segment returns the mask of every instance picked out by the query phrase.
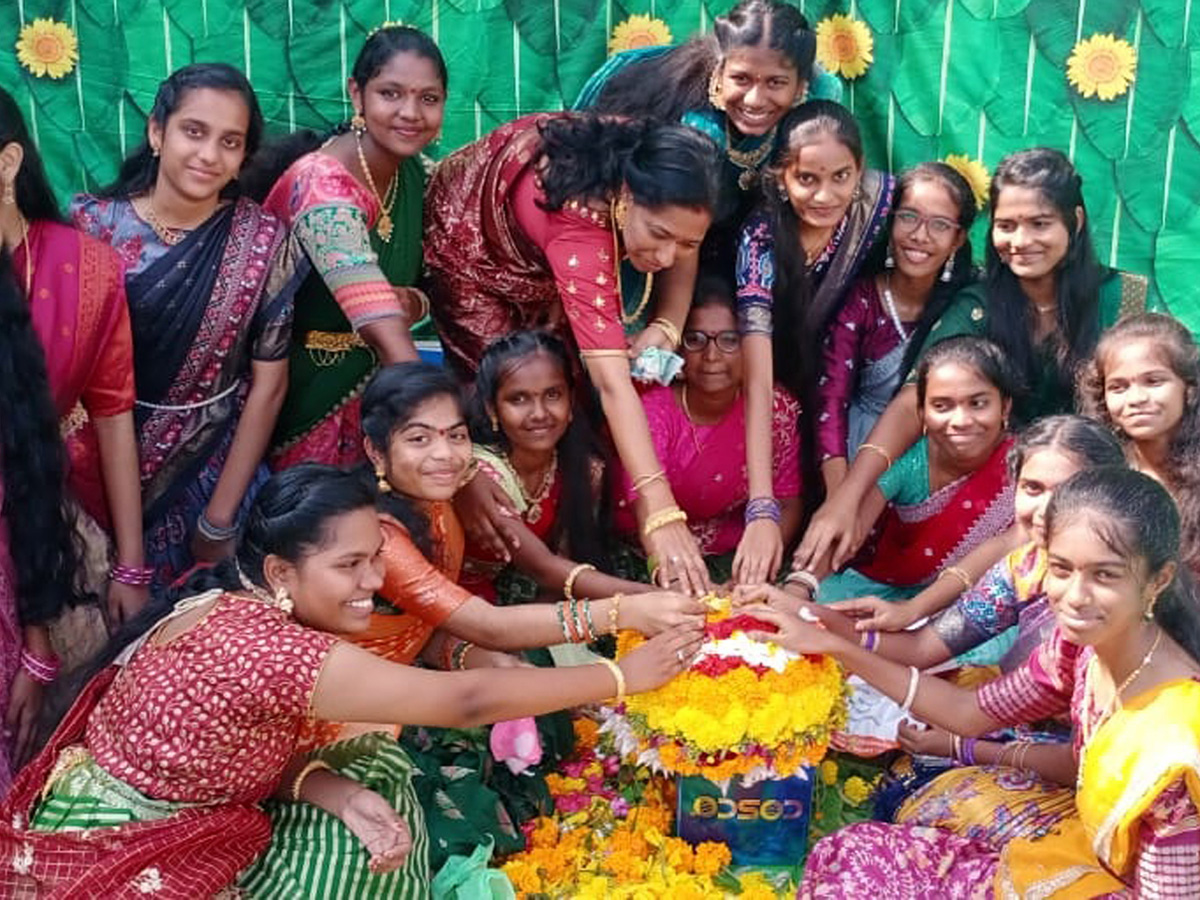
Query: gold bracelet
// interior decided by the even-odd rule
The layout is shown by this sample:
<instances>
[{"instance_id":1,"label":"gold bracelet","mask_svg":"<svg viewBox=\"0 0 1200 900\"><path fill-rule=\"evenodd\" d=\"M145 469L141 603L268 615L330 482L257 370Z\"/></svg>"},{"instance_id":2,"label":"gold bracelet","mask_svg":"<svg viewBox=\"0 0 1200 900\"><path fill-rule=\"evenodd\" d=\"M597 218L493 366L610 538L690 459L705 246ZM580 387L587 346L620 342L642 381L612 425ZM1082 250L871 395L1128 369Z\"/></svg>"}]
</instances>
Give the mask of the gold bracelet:
<instances>
[{"instance_id":1,"label":"gold bracelet","mask_svg":"<svg viewBox=\"0 0 1200 900\"><path fill-rule=\"evenodd\" d=\"M625 676L619 665L615 662L605 657L599 657L599 661L608 668L616 682L617 691L613 701L618 704L625 702L626 690Z\"/></svg>"},{"instance_id":2,"label":"gold bracelet","mask_svg":"<svg viewBox=\"0 0 1200 900\"><path fill-rule=\"evenodd\" d=\"M891 455L886 449L879 445L872 443L864 443L859 445L859 452L866 450L870 450L874 451L883 457L889 470L892 466L894 461Z\"/></svg>"},{"instance_id":3,"label":"gold bracelet","mask_svg":"<svg viewBox=\"0 0 1200 900\"><path fill-rule=\"evenodd\" d=\"M949 566L942 570L938 576L938 580L944 576L949 575L958 579L964 585L963 590L970 590L973 586L974 582L966 570L958 566Z\"/></svg>"},{"instance_id":4,"label":"gold bracelet","mask_svg":"<svg viewBox=\"0 0 1200 900\"><path fill-rule=\"evenodd\" d=\"M642 476L633 481L632 485L632 489L636 492L640 493L645 487L657 480L661 479L665 479L665 471L661 469L651 474Z\"/></svg>"},{"instance_id":5,"label":"gold bracelet","mask_svg":"<svg viewBox=\"0 0 1200 900\"><path fill-rule=\"evenodd\" d=\"M615 636L619 630L619 626L618 622L620 605L623 599L623 594L617 593L611 599L611 603L608 614L610 628L609 633Z\"/></svg>"},{"instance_id":6,"label":"gold bracelet","mask_svg":"<svg viewBox=\"0 0 1200 900\"><path fill-rule=\"evenodd\" d=\"M654 532L667 525L677 522L686 522L688 518L686 513L677 506L671 506L659 511L648 518L642 532L644 537L648 537Z\"/></svg>"},{"instance_id":7,"label":"gold bracelet","mask_svg":"<svg viewBox=\"0 0 1200 900\"><path fill-rule=\"evenodd\" d=\"M580 563L573 567L566 577L563 587L563 595L566 600L574 600L573 591L574 584L577 578L583 571L590 570L595 571L597 567L588 563Z\"/></svg>"},{"instance_id":8,"label":"gold bracelet","mask_svg":"<svg viewBox=\"0 0 1200 900\"><path fill-rule=\"evenodd\" d=\"M321 759L315 759L308 762L298 773L293 780L290 793L291 797L294 802L299 802L301 798L301 790L305 779L315 771L321 770L332 771L330 764Z\"/></svg>"},{"instance_id":9,"label":"gold bracelet","mask_svg":"<svg viewBox=\"0 0 1200 900\"><path fill-rule=\"evenodd\" d=\"M681 334L674 324L670 321L662 317L658 317L651 320L647 326L657 326L669 340L674 347L678 346L681 340Z\"/></svg>"}]
</instances>

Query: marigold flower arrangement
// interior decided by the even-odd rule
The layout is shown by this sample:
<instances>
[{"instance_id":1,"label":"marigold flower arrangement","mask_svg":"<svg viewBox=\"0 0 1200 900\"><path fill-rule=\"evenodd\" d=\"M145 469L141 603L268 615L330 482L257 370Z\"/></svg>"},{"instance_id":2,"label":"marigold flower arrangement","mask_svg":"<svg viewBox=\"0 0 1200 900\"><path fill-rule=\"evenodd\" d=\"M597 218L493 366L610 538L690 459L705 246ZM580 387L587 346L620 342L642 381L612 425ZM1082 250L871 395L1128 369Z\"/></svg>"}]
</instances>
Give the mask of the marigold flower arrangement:
<instances>
[{"instance_id":1,"label":"marigold flower arrangement","mask_svg":"<svg viewBox=\"0 0 1200 900\"><path fill-rule=\"evenodd\" d=\"M791 776L824 759L832 731L845 723L846 689L841 667L829 656L798 656L776 645L750 639L746 631L775 631L773 626L744 614L734 614L729 599L708 598L707 638L691 667L662 688L628 698L621 707L604 709L605 720L601 730L612 734L616 748L625 756L664 774L701 775L718 782L740 775L748 781ZM643 641L641 636L625 631L618 640L618 659Z\"/></svg>"}]
</instances>

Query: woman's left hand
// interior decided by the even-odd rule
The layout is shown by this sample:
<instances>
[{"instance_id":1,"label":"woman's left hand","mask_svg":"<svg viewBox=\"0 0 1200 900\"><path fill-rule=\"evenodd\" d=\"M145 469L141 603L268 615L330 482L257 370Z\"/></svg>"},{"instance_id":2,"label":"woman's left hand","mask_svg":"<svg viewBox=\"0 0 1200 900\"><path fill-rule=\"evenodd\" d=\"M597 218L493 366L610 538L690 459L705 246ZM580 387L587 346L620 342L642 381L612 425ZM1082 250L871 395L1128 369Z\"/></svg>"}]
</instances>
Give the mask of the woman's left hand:
<instances>
[{"instance_id":1,"label":"woman's left hand","mask_svg":"<svg viewBox=\"0 0 1200 900\"><path fill-rule=\"evenodd\" d=\"M746 525L736 550L732 570L734 578L738 584L760 584L773 580L783 557L783 542L779 525L770 519L763 518L752 521Z\"/></svg>"},{"instance_id":2,"label":"woman's left hand","mask_svg":"<svg viewBox=\"0 0 1200 900\"><path fill-rule=\"evenodd\" d=\"M655 529L645 540L647 552L658 560L658 577L660 586L675 588L699 596L712 590L707 568L694 537L684 522L672 522Z\"/></svg>"},{"instance_id":3,"label":"woman's left hand","mask_svg":"<svg viewBox=\"0 0 1200 900\"><path fill-rule=\"evenodd\" d=\"M674 352L676 348L674 344L662 329L657 326L648 326L639 332L629 344L629 359L635 359L646 349L650 347L657 347L665 351Z\"/></svg>"},{"instance_id":4,"label":"woman's left hand","mask_svg":"<svg viewBox=\"0 0 1200 900\"><path fill-rule=\"evenodd\" d=\"M902 749L911 754L935 756L951 758L953 754L952 736L950 732L935 726L926 726L905 720L899 723L897 736Z\"/></svg>"},{"instance_id":5,"label":"woman's left hand","mask_svg":"<svg viewBox=\"0 0 1200 900\"><path fill-rule=\"evenodd\" d=\"M923 617L919 610L914 610L912 602L902 600L890 601L874 596L868 596L832 602L829 606L855 620L855 631L904 631Z\"/></svg>"},{"instance_id":6,"label":"woman's left hand","mask_svg":"<svg viewBox=\"0 0 1200 900\"><path fill-rule=\"evenodd\" d=\"M14 770L24 764L31 754L36 729L36 725L43 703L43 685L36 681L22 668L18 668L13 680L4 721L5 738L12 749L12 758L14 762Z\"/></svg>"},{"instance_id":7,"label":"woman's left hand","mask_svg":"<svg viewBox=\"0 0 1200 900\"><path fill-rule=\"evenodd\" d=\"M792 615L766 605L743 607L740 612L775 626L778 632L756 631L746 632L750 638L766 643L774 643L796 654L829 654L846 645L843 640L827 631L811 613L802 609L798 615Z\"/></svg>"},{"instance_id":8,"label":"woman's left hand","mask_svg":"<svg viewBox=\"0 0 1200 900\"><path fill-rule=\"evenodd\" d=\"M407 824L386 799L374 791L360 787L347 797L339 818L362 843L370 855L368 866L371 872L379 874L393 871L401 866L412 849L412 837Z\"/></svg>"},{"instance_id":9,"label":"woman's left hand","mask_svg":"<svg viewBox=\"0 0 1200 900\"><path fill-rule=\"evenodd\" d=\"M648 637L678 627L700 630L705 623L706 613L704 605L693 597L669 591L656 591L625 597L623 609L628 613L627 626Z\"/></svg>"}]
</instances>

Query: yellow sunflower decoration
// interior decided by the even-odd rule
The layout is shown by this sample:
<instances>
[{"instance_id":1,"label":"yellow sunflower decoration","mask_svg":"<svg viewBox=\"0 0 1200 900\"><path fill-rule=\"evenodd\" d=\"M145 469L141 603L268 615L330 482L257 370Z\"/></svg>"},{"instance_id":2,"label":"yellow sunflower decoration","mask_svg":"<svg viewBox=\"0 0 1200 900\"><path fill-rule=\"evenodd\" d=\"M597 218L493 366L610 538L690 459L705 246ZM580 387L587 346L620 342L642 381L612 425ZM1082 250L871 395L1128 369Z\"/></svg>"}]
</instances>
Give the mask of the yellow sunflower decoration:
<instances>
[{"instance_id":1,"label":"yellow sunflower decoration","mask_svg":"<svg viewBox=\"0 0 1200 900\"><path fill-rule=\"evenodd\" d=\"M631 49L669 44L673 41L672 34L664 21L647 15L635 14L615 26L608 46L610 54L614 54Z\"/></svg>"},{"instance_id":2,"label":"yellow sunflower decoration","mask_svg":"<svg viewBox=\"0 0 1200 900\"><path fill-rule=\"evenodd\" d=\"M980 161L972 159L968 156L951 154L944 159L944 163L957 171L967 182L973 193L977 209L982 210L988 201L991 179L988 170Z\"/></svg>"},{"instance_id":3,"label":"yellow sunflower decoration","mask_svg":"<svg viewBox=\"0 0 1200 900\"><path fill-rule=\"evenodd\" d=\"M817 43L816 58L827 71L849 79L858 78L866 72L873 60L873 37L865 23L846 15L834 14L819 22L816 29Z\"/></svg>"},{"instance_id":4,"label":"yellow sunflower decoration","mask_svg":"<svg viewBox=\"0 0 1200 900\"><path fill-rule=\"evenodd\" d=\"M16 45L18 61L35 76L47 76L54 79L63 77L74 69L78 56L78 44L76 36L69 26L62 22L46 18L36 19L21 29Z\"/></svg>"},{"instance_id":5,"label":"yellow sunflower decoration","mask_svg":"<svg viewBox=\"0 0 1200 900\"><path fill-rule=\"evenodd\" d=\"M1069 81L1083 97L1088 98L1095 96L1104 101L1112 100L1126 93L1133 80L1137 62L1137 53L1129 43L1110 34L1096 34L1076 44L1067 60L1067 76Z\"/></svg>"}]
</instances>

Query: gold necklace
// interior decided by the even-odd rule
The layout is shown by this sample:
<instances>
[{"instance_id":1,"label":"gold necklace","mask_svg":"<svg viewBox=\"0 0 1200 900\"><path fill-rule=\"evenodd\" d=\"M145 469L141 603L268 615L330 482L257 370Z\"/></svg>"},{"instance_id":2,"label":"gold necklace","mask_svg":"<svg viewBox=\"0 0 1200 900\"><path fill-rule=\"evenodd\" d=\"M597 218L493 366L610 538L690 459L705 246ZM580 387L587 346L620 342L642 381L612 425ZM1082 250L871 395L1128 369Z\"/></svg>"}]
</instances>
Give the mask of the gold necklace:
<instances>
[{"instance_id":1,"label":"gold necklace","mask_svg":"<svg viewBox=\"0 0 1200 900\"><path fill-rule=\"evenodd\" d=\"M616 291L623 324L629 325L638 321L650 300L653 284L653 272L645 272L645 281L641 299L634 311L627 315L625 311L621 271L620 246L618 236L617 216L616 211L617 205L615 200L610 203L610 223L614 245L614 262Z\"/></svg>"},{"instance_id":2,"label":"gold necklace","mask_svg":"<svg viewBox=\"0 0 1200 900\"><path fill-rule=\"evenodd\" d=\"M393 232L393 224L390 212L390 205L378 191L364 153L360 134L354 130L354 135L358 158L369 189L380 207L380 214L375 226L375 230L384 241L390 243ZM393 175L386 192L394 201L394 194L398 171Z\"/></svg>"},{"instance_id":3,"label":"gold necklace","mask_svg":"<svg viewBox=\"0 0 1200 900\"><path fill-rule=\"evenodd\" d=\"M526 522L533 524L540 520L542 511L540 504L549 495L558 467L557 449L552 454L550 462L543 475L538 490L531 495L526 490L522 479L511 459L506 452L505 458L516 477L518 489L527 506Z\"/></svg>"},{"instance_id":4,"label":"gold necklace","mask_svg":"<svg viewBox=\"0 0 1200 900\"><path fill-rule=\"evenodd\" d=\"M21 227L22 238L16 247L25 246L26 264L24 276L24 282L26 302L32 304L33 300L32 293L32 287L34 264L33 252L28 240L28 225L24 215L17 211Z\"/></svg>"},{"instance_id":5,"label":"gold necklace","mask_svg":"<svg viewBox=\"0 0 1200 900\"><path fill-rule=\"evenodd\" d=\"M153 200L153 192L139 199L143 201L141 210L134 209L152 229L162 242L169 246L174 246L180 243L190 233L191 229L167 225L161 221L154 209Z\"/></svg>"},{"instance_id":6,"label":"gold necklace","mask_svg":"<svg viewBox=\"0 0 1200 900\"><path fill-rule=\"evenodd\" d=\"M758 173L758 168L772 151L778 126L773 126L764 136L762 144L752 151L742 151L735 149L727 116L725 122L725 129L727 144L726 153L730 161L737 167L743 170L737 179L740 190L747 191L752 187L754 180Z\"/></svg>"},{"instance_id":7,"label":"gold necklace","mask_svg":"<svg viewBox=\"0 0 1200 900\"><path fill-rule=\"evenodd\" d=\"M1122 693L1136 678L1146 667L1150 662L1161 641L1163 631L1161 627L1157 629L1156 637L1150 648L1134 671L1117 687L1115 697L1119 701Z\"/></svg>"}]
</instances>

